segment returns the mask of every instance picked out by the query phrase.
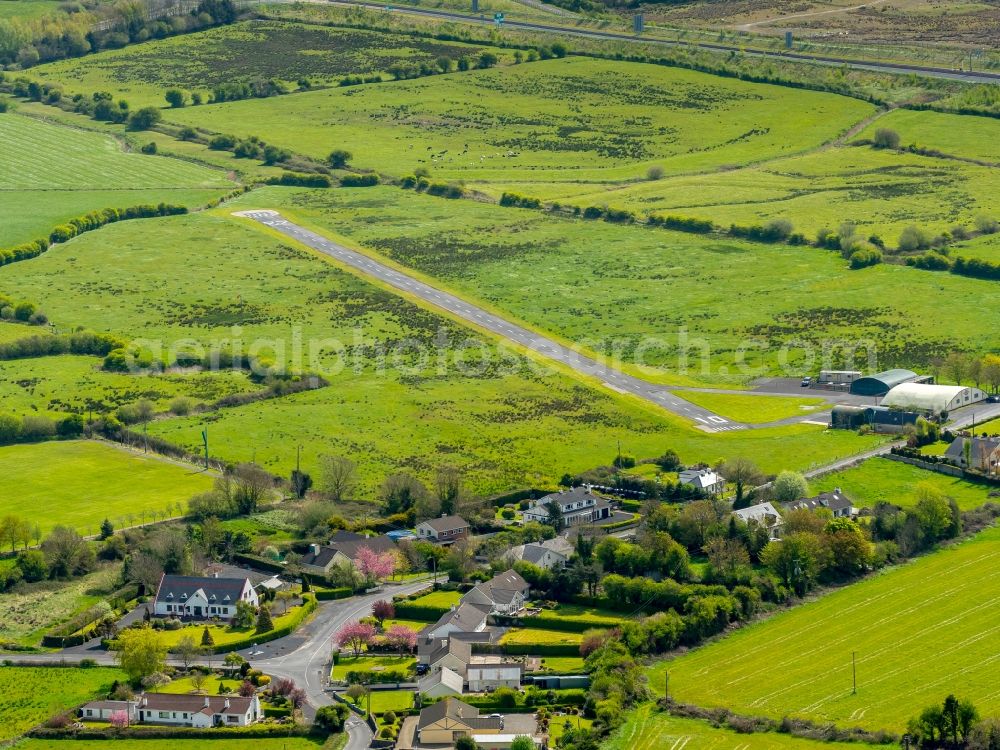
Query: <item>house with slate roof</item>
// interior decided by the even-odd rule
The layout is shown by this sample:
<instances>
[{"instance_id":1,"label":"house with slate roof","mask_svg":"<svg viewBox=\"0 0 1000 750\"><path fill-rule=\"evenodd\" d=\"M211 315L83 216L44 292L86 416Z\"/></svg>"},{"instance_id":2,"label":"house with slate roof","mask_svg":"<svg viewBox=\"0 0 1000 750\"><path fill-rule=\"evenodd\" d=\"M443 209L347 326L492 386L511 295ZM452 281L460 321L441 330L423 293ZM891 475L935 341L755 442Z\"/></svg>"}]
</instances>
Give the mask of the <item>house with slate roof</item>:
<instances>
[{"instance_id":1,"label":"house with slate roof","mask_svg":"<svg viewBox=\"0 0 1000 750\"><path fill-rule=\"evenodd\" d=\"M164 574L161 578L154 601L153 614L158 617L187 618L206 620L213 618L229 619L235 616L237 603L243 600L255 608L259 605L258 595L249 578L200 577L168 575Z\"/></svg>"}]
</instances>

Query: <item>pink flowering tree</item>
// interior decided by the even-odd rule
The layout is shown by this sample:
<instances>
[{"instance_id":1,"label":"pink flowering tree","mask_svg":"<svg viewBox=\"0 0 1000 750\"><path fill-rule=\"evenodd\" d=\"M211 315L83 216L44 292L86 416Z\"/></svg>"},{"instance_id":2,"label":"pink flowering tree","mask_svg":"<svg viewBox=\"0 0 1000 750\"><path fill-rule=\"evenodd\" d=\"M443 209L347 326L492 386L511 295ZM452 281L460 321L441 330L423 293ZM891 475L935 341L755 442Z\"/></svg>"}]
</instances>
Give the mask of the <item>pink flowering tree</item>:
<instances>
[{"instance_id":1,"label":"pink flowering tree","mask_svg":"<svg viewBox=\"0 0 1000 750\"><path fill-rule=\"evenodd\" d=\"M364 648L372 643L375 637L375 626L369 623L353 622L345 625L335 634L334 639L339 648L350 648L354 653L355 657L358 657Z\"/></svg>"},{"instance_id":2,"label":"pink flowering tree","mask_svg":"<svg viewBox=\"0 0 1000 750\"><path fill-rule=\"evenodd\" d=\"M383 625L384 621L395 617L395 606L391 601L385 600L378 600L373 603L372 608L372 614L380 628Z\"/></svg>"},{"instance_id":3,"label":"pink flowering tree","mask_svg":"<svg viewBox=\"0 0 1000 750\"><path fill-rule=\"evenodd\" d=\"M412 651L417 643L418 635L417 631L405 625L397 624L392 626L386 631L385 638L386 643L397 650L402 657L404 651Z\"/></svg>"},{"instance_id":4,"label":"pink flowering tree","mask_svg":"<svg viewBox=\"0 0 1000 750\"><path fill-rule=\"evenodd\" d=\"M392 552L379 553L366 546L361 546L357 551L357 555L354 561L355 566L365 579L367 585L372 585L391 576L396 568L396 555Z\"/></svg>"},{"instance_id":5,"label":"pink flowering tree","mask_svg":"<svg viewBox=\"0 0 1000 750\"><path fill-rule=\"evenodd\" d=\"M129 717L127 712L123 710L117 710L110 713L109 720L111 726L117 729L123 729L129 727Z\"/></svg>"}]
</instances>

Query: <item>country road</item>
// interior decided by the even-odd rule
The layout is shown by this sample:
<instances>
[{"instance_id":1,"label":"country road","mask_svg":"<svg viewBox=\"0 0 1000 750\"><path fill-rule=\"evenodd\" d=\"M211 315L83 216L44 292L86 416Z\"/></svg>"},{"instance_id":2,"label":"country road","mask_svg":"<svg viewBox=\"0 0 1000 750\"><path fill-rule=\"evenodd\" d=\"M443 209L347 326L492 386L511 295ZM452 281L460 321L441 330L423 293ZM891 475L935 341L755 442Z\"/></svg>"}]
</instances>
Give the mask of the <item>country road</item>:
<instances>
[{"instance_id":1,"label":"country road","mask_svg":"<svg viewBox=\"0 0 1000 750\"><path fill-rule=\"evenodd\" d=\"M513 28L563 35L656 45L668 47L697 48L711 51L737 53L750 57L777 59L885 73L905 75L915 75L974 83L1000 83L1000 72L971 72L938 67L886 62L873 62L832 56L812 55L784 50L762 51L747 49L738 45L710 42L701 42L688 40L678 41L618 32L545 24L527 21L518 21L508 17L503 21L503 26ZM347 0L306 0L312 2L350 7L360 7L381 11L438 18L444 20L494 27L493 16L470 14L452 11ZM294 0L280 0L285 3Z\"/></svg>"},{"instance_id":2,"label":"country road","mask_svg":"<svg viewBox=\"0 0 1000 750\"><path fill-rule=\"evenodd\" d=\"M597 380L612 391L637 397L684 418L692 420L699 429L711 433L736 430L757 429L826 418L823 414L814 413L768 423L748 424L732 421L683 399L665 386L640 379L541 334L535 332L356 251L291 222L272 210L237 211L235 215L252 219L349 267L369 278L374 279L458 317L479 328Z\"/></svg>"}]
</instances>

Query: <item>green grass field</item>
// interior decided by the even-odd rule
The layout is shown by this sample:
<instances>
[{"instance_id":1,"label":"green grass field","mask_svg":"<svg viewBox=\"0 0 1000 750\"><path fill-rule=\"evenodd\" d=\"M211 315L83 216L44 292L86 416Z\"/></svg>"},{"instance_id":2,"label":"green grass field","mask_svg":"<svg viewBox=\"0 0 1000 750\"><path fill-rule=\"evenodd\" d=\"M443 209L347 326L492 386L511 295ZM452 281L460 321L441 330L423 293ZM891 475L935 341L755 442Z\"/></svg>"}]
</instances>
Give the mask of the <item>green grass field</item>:
<instances>
[{"instance_id":1,"label":"green grass field","mask_svg":"<svg viewBox=\"0 0 1000 750\"><path fill-rule=\"evenodd\" d=\"M0 19L32 19L56 12L61 4L60 0L1 0L0 5Z\"/></svg>"},{"instance_id":2,"label":"green grass field","mask_svg":"<svg viewBox=\"0 0 1000 750\"><path fill-rule=\"evenodd\" d=\"M989 501L992 488L988 485L975 483L883 458L874 458L849 469L825 475L810 482L813 491L824 492L839 487L860 507L872 507L879 501L888 502L905 508L915 504L915 484L927 482L955 501L963 511L978 507Z\"/></svg>"},{"instance_id":3,"label":"green grass field","mask_svg":"<svg viewBox=\"0 0 1000 750\"><path fill-rule=\"evenodd\" d=\"M153 402L159 412L166 411L176 396L189 396L196 403L210 403L225 396L259 390L261 386L251 383L243 372L227 371L215 373L178 373L162 375L134 375L102 371L98 357L64 355L0 362L0 402L5 413L21 416L28 414L48 414L57 416L72 412L84 414L112 412L119 406L147 399ZM31 335L33 331L22 326L22 335Z\"/></svg>"},{"instance_id":4,"label":"green grass field","mask_svg":"<svg viewBox=\"0 0 1000 750\"><path fill-rule=\"evenodd\" d=\"M804 151L830 141L875 110L869 104L833 95L754 84L667 67L579 58L571 58L401 82L304 93L281 99L244 101L170 111L170 121L243 135L255 135L322 159L335 147L346 146L355 153L355 165L401 175L425 166L436 178L497 181L607 181L644 179L648 166L661 166L667 174L716 169Z\"/></svg>"},{"instance_id":5,"label":"green grass field","mask_svg":"<svg viewBox=\"0 0 1000 750\"><path fill-rule=\"evenodd\" d=\"M190 497L211 488L214 478L191 467L180 466L154 457L144 457L104 444L88 441L61 441L0 447L0 473L5 479L0 495L5 510L21 516L47 530L56 525L69 525L84 534L96 534L101 522L107 517L118 527L143 522L145 512L157 511L160 517L175 515L178 502L183 508ZM145 521L153 520L148 513Z\"/></svg>"},{"instance_id":6,"label":"green grass field","mask_svg":"<svg viewBox=\"0 0 1000 750\"><path fill-rule=\"evenodd\" d=\"M231 190L236 185L222 172L175 159L125 152L115 139L98 133L70 128L17 114L0 114L0 161L7 166L0 178L0 246L5 247L47 236L54 226L70 218L107 207L122 208L139 204L165 202L197 207Z\"/></svg>"},{"instance_id":7,"label":"green grass field","mask_svg":"<svg viewBox=\"0 0 1000 750\"><path fill-rule=\"evenodd\" d=\"M166 106L164 91L172 87L208 94L218 84L271 79L282 81L294 92L300 79L307 78L315 84L336 85L343 76L381 74L388 81L390 68L399 65L434 64L439 57L474 60L488 47L357 29L339 29L276 21L257 21L240 23L108 51L78 59L55 62L32 69L32 76L61 83L69 90L86 92L111 90L125 97L133 107L152 105ZM511 52L489 48L503 59L510 59Z\"/></svg>"},{"instance_id":8,"label":"green grass field","mask_svg":"<svg viewBox=\"0 0 1000 750\"><path fill-rule=\"evenodd\" d=\"M55 740L27 739L17 745L18 750L116 750L123 744L121 740L83 740L63 739ZM286 737L266 738L254 737L251 742L255 750L321 750L324 746L324 740L310 737ZM203 750L209 743L202 739L186 739L179 736L169 739L130 739L128 743L131 750ZM248 744L247 738L211 738L209 747L213 750L245 750Z\"/></svg>"},{"instance_id":9,"label":"green grass field","mask_svg":"<svg viewBox=\"0 0 1000 750\"><path fill-rule=\"evenodd\" d=\"M440 590L431 592L412 600L412 604L418 606L437 607L448 608L457 603L461 598L461 593L457 591L452 591Z\"/></svg>"},{"instance_id":10,"label":"green grass field","mask_svg":"<svg viewBox=\"0 0 1000 750\"><path fill-rule=\"evenodd\" d=\"M678 395L686 400L734 420L753 424L770 422L820 411L831 406L824 399L771 396L758 396L691 391L679 391Z\"/></svg>"},{"instance_id":11,"label":"green grass field","mask_svg":"<svg viewBox=\"0 0 1000 750\"><path fill-rule=\"evenodd\" d=\"M995 615L1000 598L1000 528L993 528L968 541L874 576L740 630L718 641L650 669L650 685L662 694L664 669L669 669L671 695L681 701L704 706L726 706L738 713L771 716L801 716L842 725L901 731L909 718L951 693L973 700L983 715L993 715L1000 707L1000 695L996 683L998 621ZM852 651L857 655L857 694L852 694Z\"/></svg>"},{"instance_id":12,"label":"green grass field","mask_svg":"<svg viewBox=\"0 0 1000 750\"><path fill-rule=\"evenodd\" d=\"M348 672L355 671L377 672L382 671L407 671L416 665L416 659L411 657L381 656L368 656L364 657L341 657L336 665L331 668L331 680L345 680Z\"/></svg>"},{"instance_id":13,"label":"green grass field","mask_svg":"<svg viewBox=\"0 0 1000 750\"><path fill-rule=\"evenodd\" d=\"M629 713L627 722L602 746L608 750L679 750L686 747L696 750L873 750L879 746L862 743L841 743L805 739L777 733L742 734L725 728L714 727L707 722L691 719L676 718L659 711L650 704L644 704Z\"/></svg>"},{"instance_id":14,"label":"green grass field","mask_svg":"<svg viewBox=\"0 0 1000 750\"><path fill-rule=\"evenodd\" d=\"M174 694L186 694L200 692L209 695L220 695L220 684L223 690L231 694L236 694L241 682L237 680L227 680L214 673L206 676L204 682L200 688L196 688L189 676L173 680L169 683L158 687L155 692Z\"/></svg>"},{"instance_id":15,"label":"green grass field","mask_svg":"<svg viewBox=\"0 0 1000 750\"><path fill-rule=\"evenodd\" d=\"M45 631L96 604L118 588L120 571L113 565L68 582L47 581L26 585L16 591L7 592L0 596L0 647L5 643L13 643L23 646L38 646Z\"/></svg>"},{"instance_id":16,"label":"green grass field","mask_svg":"<svg viewBox=\"0 0 1000 750\"><path fill-rule=\"evenodd\" d=\"M0 743L16 738L39 723L62 711L70 709L105 692L115 680L126 680L125 674L117 669L101 668L86 669L35 667L16 667L0 666L0 685L4 686L0 694Z\"/></svg>"},{"instance_id":17,"label":"green grass field","mask_svg":"<svg viewBox=\"0 0 1000 750\"><path fill-rule=\"evenodd\" d=\"M1000 135L1000 121L994 118L947 114L936 112L898 109L881 118L859 134L859 138L873 138L876 128L886 128L894 130L899 134L901 147L913 145L926 149L933 149L948 155L978 160L1000 165L1000 154L995 146Z\"/></svg>"},{"instance_id":18,"label":"green grass field","mask_svg":"<svg viewBox=\"0 0 1000 750\"><path fill-rule=\"evenodd\" d=\"M933 355L944 355L956 345L975 351L992 350L992 334L965 326L965 305L939 305L940 295L973 300L1000 315L1000 300L981 281L887 264L850 273L838 254L816 249L773 246L575 219L558 219L533 211L501 208L471 201L448 201L388 187L319 192L263 190L239 198L236 206L277 208L293 218L431 277L437 283L531 325L636 367L639 373L679 385L742 383L761 373L799 375L826 357L838 362L853 347L861 360L874 351L877 362L863 368L909 363L920 370Z\"/></svg>"},{"instance_id":19,"label":"green grass field","mask_svg":"<svg viewBox=\"0 0 1000 750\"><path fill-rule=\"evenodd\" d=\"M507 631L501 639L500 643L506 645L524 645L541 644L550 645L554 644L563 645L578 645L582 639L582 633L561 632L527 627L525 628L513 628Z\"/></svg>"},{"instance_id":20,"label":"green grass field","mask_svg":"<svg viewBox=\"0 0 1000 750\"><path fill-rule=\"evenodd\" d=\"M547 656L541 658L542 664L542 671L549 671L562 674L584 674L584 661L582 657L555 657Z\"/></svg>"},{"instance_id":21,"label":"green grass field","mask_svg":"<svg viewBox=\"0 0 1000 750\"><path fill-rule=\"evenodd\" d=\"M413 707L415 693L411 690L373 690L370 694L370 710L372 714L377 716L389 711L399 712ZM369 700L366 694L358 699L357 704L364 710L369 709Z\"/></svg>"}]
</instances>

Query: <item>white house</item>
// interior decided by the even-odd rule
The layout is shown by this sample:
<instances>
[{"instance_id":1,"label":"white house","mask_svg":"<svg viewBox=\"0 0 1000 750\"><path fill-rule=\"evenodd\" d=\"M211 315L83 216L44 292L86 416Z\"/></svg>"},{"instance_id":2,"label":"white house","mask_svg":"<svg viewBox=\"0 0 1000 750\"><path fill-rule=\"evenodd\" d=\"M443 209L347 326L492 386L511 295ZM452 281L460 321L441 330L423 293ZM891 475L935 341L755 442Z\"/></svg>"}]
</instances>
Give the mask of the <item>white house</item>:
<instances>
[{"instance_id":1,"label":"white house","mask_svg":"<svg viewBox=\"0 0 1000 750\"><path fill-rule=\"evenodd\" d=\"M427 626L419 633L423 639L438 639L448 637L455 633L473 633L485 631L490 608L480 605L464 601L444 614L436 623Z\"/></svg>"},{"instance_id":2,"label":"white house","mask_svg":"<svg viewBox=\"0 0 1000 750\"><path fill-rule=\"evenodd\" d=\"M733 515L746 523L755 523L767 529L771 539L777 539L780 535L782 524L782 518L780 514L770 502L766 502L731 512Z\"/></svg>"},{"instance_id":3,"label":"white house","mask_svg":"<svg viewBox=\"0 0 1000 750\"><path fill-rule=\"evenodd\" d=\"M547 544L556 540L547 540L543 542L523 544L512 548L507 554L505 559L512 564L518 561L524 561L546 570L557 568L565 565L572 553L572 545L566 544L569 550L567 554L562 548ZM557 537L555 538L564 542L565 538Z\"/></svg>"},{"instance_id":4,"label":"white house","mask_svg":"<svg viewBox=\"0 0 1000 750\"><path fill-rule=\"evenodd\" d=\"M564 525L570 527L593 523L610 518L613 514L613 507L609 500L593 493L589 486L581 486L551 494L530 501L528 509L523 512L523 521L549 522L549 503L556 503L560 509Z\"/></svg>"},{"instance_id":5,"label":"white house","mask_svg":"<svg viewBox=\"0 0 1000 750\"><path fill-rule=\"evenodd\" d=\"M496 657L474 657L466 669L466 678L469 692L482 692L503 687L508 687L520 690L523 672L523 663L504 662Z\"/></svg>"},{"instance_id":6,"label":"white house","mask_svg":"<svg viewBox=\"0 0 1000 750\"><path fill-rule=\"evenodd\" d=\"M717 495L721 494L725 491L726 479L719 474L709 469L687 469L679 473L679 483L696 487L706 493L712 495Z\"/></svg>"},{"instance_id":7,"label":"white house","mask_svg":"<svg viewBox=\"0 0 1000 750\"><path fill-rule=\"evenodd\" d=\"M470 526L464 519L456 515L446 515L439 518L430 519L422 522L416 526L417 538L425 541L433 541L443 545L449 545L469 535Z\"/></svg>"},{"instance_id":8,"label":"white house","mask_svg":"<svg viewBox=\"0 0 1000 750\"><path fill-rule=\"evenodd\" d=\"M149 724L205 728L226 726L233 727L248 726L260 720L262 715L259 701L256 695L250 697L171 694L150 693L141 695L135 701L97 701L86 704L79 710L81 719L93 721L107 721L115 711L126 711L130 723Z\"/></svg>"},{"instance_id":9,"label":"white house","mask_svg":"<svg viewBox=\"0 0 1000 750\"><path fill-rule=\"evenodd\" d=\"M256 608L259 603L257 593L249 578L196 577L169 575L162 575L154 600L153 615L160 617L205 619L216 618L229 619L236 615L236 602L244 601Z\"/></svg>"},{"instance_id":10,"label":"white house","mask_svg":"<svg viewBox=\"0 0 1000 750\"><path fill-rule=\"evenodd\" d=\"M523 577L513 570L508 570L483 583L477 585L463 596L461 601L483 607L489 607L489 611L494 614L512 615L522 610L529 595L530 586Z\"/></svg>"}]
</instances>

